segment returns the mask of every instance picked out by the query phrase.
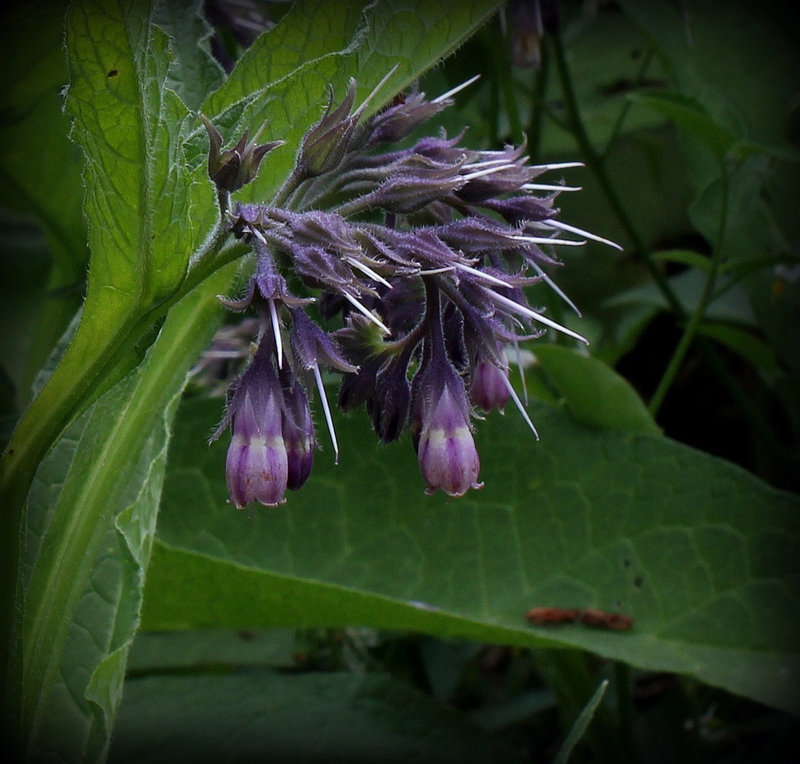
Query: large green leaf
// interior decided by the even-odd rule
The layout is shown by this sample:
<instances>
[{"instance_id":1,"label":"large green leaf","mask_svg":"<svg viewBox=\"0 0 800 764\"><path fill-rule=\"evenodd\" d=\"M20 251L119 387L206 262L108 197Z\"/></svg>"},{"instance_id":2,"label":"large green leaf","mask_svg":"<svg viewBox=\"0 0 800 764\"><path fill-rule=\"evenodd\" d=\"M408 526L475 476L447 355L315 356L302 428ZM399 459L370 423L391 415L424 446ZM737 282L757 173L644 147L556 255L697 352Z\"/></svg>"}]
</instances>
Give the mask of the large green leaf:
<instances>
[{"instance_id":1,"label":"large green leaf","mask_svg":"<svg viewBox=\"0 0 800 764\"><path fill-rule=\"evenodd\" d=\"M71 135L84 152L85 212L89 224L90 268L82 319L74 339L49 382L33 402L16 433L12 459L5 460L6 480L16 501L46 449L88 401L107 389L117 368L117 378L141 358L134 345L150 327L144 316L171 297L182 281L190 255L207 235L217 215L213 192L201 166L189 170L183 154L183 143L193 119L166 82L169 62L167 35L153 25L148 2L132 2L121 9L99 1L72 4L65 24L70 80L66 109L73 119Z\"/></svg>"},{"instance_id":2,"label":"large green leaf","mask_svg":"<svg viewBox=\"0 0 800 764\"><path fill-rule=\"evenodd\" d=\"M176 306L143 366L108 392L69 430L40 466L28 500L25 563L26 608L23 629L24 672L23 676L24 728L31 736L30 746L41 752L56 753L66 760L94 760L102 758L120 698L127 651L138 624L144 576L148 564L160 496L171 422L189 364L208 340L220 308L212 301L191 297ZM214 280L218 287L228 282L231 274L222 271ZM195 321L207 326L205 336L192 328Z\"/></svg>"},{"instance_id":3,"label":"large green leaf","mask_svg":"<svg viewBox=\"0 0 800 764\"><path fill-rule=\"evenodd\" d=\"M0 55L3 81L0 96L0 204L33 215L43 231L49 249L48 270L35 287L21 290L31 258L3 247L9 257L2 280L2 303L19 311L21 301L24 319L32 312L32 321L23 326L17 311L3 316L2 360L18 388L16 397L21 404L28 402L30 381L81 302L88 254L86 226L81 207L82 196L80 150L67 138L68 120L63 113L62 90L68 79L63 43L63 23L67 2L56 0L34 4L8 3L0 13Z\"/></svg>"},{"instance_id":4,"label":"large green leaf","mask_svg":"<svg viewBox=\"0 0 800 764\"><path fill-rule=\"evenodd\" d=\"M226 81L224 71L210 53L209 39L213 31L201 14L202 0L183 0L179 2L160 0L154 7L153 22L170 36L170 60L166 84L176 92L187 107L193 110L200 108L208 93Z\"/></svg>"},{"instance_id":5,"label":"large green leaf","mask_svg":"<svg viewBox=\"0 0 800 764\"><path fill-rule=\"evenodd\" d=\"M110 762L228 762L273 761L285 764L376 762L517 762L522 760L509 746L493 741L463 716L395 678L373 674L331 673L280 674L261 670L230 675L182 676L157 676L128 682L110 757Z\"/></svg>"},{"instance_id":6,"label":"large green leaf","mask_svg":"<svg viewBox=\"0 0 800 764\"><path fill-rule=\"evenodd\" d=\"M365 22L363 15L366 3L353 0L298 0L290 9L280 24L259 37L243 55L220 88L206 98L202 109L209 114L218 114L238 102L252 100L254 95L279 82L303 65L315 65L322 56L341 55L348 50L354 50L361 42L357 34Z\"/></svg>"},{"instance_id":7,"label":"large green leaf","mask_svg":"<svg viewBox=\"0 0 800 764\"><path fill-rule=\"evenodd\" d=\"M223 446L206 450L202 442L220 412L220 404L201 400L186 403L179 416L145 601L145 628L359 625L410 629L509 644L581 647L647 669L679 672L783 708L800 710L795 618L800 589L800 501L771 489L737 467L662 438L582 428L564 413L541 406L532 413L543 439L536 443L518 416L492 417L479 425L484 489L457 501L424 497L411 446L405 442L380 449L359 416L339 423L341 466L334 467L328 454L319 455L310 482L280 509L238 513L226 506ZM576 626L530 628L524 614L533 606L594 607L627 613L635 619L632 631L615 633Z\"/></svg>"}]
</instances>

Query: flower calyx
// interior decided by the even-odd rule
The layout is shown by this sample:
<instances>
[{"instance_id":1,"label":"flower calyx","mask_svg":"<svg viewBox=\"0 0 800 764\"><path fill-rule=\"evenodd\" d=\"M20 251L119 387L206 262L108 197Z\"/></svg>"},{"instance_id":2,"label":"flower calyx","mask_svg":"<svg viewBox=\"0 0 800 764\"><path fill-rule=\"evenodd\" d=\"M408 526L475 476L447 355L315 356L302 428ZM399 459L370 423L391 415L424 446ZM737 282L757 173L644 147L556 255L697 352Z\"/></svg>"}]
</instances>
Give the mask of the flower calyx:
<instances>
[{"instance_id":1,"label":"flower calyx","mask_svg":"<svg viewBox=\"0 0 800 764\"><path fill-rule=\"evenodd\" d=\"M201 118L208 134L209 139L208 174L219 190L230 193L234 192L253 180L256 176L260 165L267 153L286 142L279 140L258 145L257 140L267 123L264 123L251 141L247 130L233 148L222 149L223 138L220 132L206 116L201 114Z\"/></svg>"}]
</instances>

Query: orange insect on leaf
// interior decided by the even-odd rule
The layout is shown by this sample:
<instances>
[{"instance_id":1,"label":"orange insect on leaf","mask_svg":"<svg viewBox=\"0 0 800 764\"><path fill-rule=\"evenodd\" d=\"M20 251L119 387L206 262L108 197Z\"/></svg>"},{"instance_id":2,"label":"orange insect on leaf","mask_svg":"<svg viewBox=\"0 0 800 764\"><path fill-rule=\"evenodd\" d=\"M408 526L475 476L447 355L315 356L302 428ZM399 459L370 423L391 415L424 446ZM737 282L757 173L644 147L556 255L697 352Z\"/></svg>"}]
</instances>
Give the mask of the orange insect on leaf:
<instances>
[{"instance_id":1,"label":"orange insect on leaf","mask_svg":"<svg viewBox=\"0 0 800 764\"><path fill-rule=\"evenodd\" d=\"M566 609L551 607L536 607L529 610L526 615L526 619L533 625L545 625L575 622L580 615L579 609Z\"/></svg>"},{"instance_id":2,"label":"orange insect on leaf","mask_svg":"<svg viewBox=\"0 0 800 764\"><path fill-rule=\"evenodd\" d=\"M595 609L586 609L581 613L580 618L581 622L586 625L598 628L603 628L613 630L626 630L630 629L633 623L633 619L629 616L619 613L611 612Z\"/></svg>"},{"instance_id":3,"label":"orange insect on leaf","mask_svg":"<svg viewBox=\"0 0 800 764\"><path fill-rule=\"evenodd\" d=\"M583 610L579 609L568 609L552 607L533 607L526 614L526 619L531 625L544 626L578 622L591 627L619 631L628 630L632 627L633 619L625 614L606 611L592 608Z\"/></svg>"}]
</instances>

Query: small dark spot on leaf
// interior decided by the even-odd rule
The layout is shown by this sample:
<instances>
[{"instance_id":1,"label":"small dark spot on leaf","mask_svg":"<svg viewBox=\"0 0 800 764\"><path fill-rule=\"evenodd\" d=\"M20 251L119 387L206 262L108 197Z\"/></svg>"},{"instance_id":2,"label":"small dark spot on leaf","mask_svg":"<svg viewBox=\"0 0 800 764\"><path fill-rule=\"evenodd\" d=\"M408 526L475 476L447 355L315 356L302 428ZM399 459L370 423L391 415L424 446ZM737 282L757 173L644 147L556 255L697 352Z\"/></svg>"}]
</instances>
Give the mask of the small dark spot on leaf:
<instances>
[{"instance_id":1,"label":"small dark spot on leaf","mask_svg":"<svg viewBox=\"0 0 800 764\"><path fill-rule=\"evenodd\" d=\"M117 77L119 73L117 69L110 69L106 76L109 78Z\"/></svg>"},{"instance_id":2,"label":"small dark spot on leaf","mask_svg":"<svg viewBox=\"0 0 800 764\"><path fill-rule=\"evenodd\" d=\"M256 636L254 632L246 630L241 630L237 632L239 638L244 641L252 641Z\"/></svg>"},{"instance_id":3,"label":"small dark spot on leaf","mask_svg":"<svg viewBox=\"0 0 800 764\"><path fill-rule=\"evenodd\" d=\"M634 578L633 583L634 587L638 589L642 588L643 584L643 577L640 575Z\"/></svg>"},{"instance_id":4,"label":"small dark spot on leaf","mask_svg":"<svg viewBox=\"0 0 800 764\"><path fill-rule=\"evenodd\" d=\"M622 564L623 568L628 568L630 567L632 563L630 559L629 558L625 558L622 560Z\"/></svg>"}]
</instances>

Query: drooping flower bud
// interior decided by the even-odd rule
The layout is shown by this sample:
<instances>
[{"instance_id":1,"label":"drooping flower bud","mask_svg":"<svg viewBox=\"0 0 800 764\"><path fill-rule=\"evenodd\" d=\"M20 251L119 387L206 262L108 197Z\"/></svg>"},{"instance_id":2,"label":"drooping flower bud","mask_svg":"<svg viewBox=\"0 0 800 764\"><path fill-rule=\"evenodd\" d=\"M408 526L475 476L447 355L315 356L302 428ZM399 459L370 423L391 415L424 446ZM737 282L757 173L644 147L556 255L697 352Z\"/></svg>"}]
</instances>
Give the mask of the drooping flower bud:
<instances>
[{"instance_id":1,"label":"drooping flower bud","mask_svg":"<svg viewBox=\"0 0 800 764\"><path fill-rule=\"evenodd\" d=\"M306 392L297 379L289 371L285 365L281 374L285 407L282 432L287 455L287 489L298 490L307 479L313 466L315 439L313 422Z\"/></svg>"},{"instance_id":2,"label":"drooping flower bud","mask_svg":"<svg viewBox=\"0 0 800 764\"><path fill-rule=\"evenodd\" d=\"M374 430L383 443L389 443L399 438L405 426L408 416L411 396L407 376L408 358L400 358L381 369L377 376L374 392L367 400L367 410L372 419Z\"/></svg>"},{"instance_id":3,"label":"drooping flower bud","mask_svg":"<svg viewBox=\"0 0 800 764\"><path fill-rule=\"evenodd\" d=\"M419 467L427 485L426 493L433 494L438 488L453 497L463 496L470 488L478 489L483 485L477 481L480 466L479 458L472 435L469 417L469 408L462 380L446 359L434 356L426 367L418 373L419 379L415 379L415 424L419 429L419 436L416 443Z\"/></svg>"},{"instance_id":4,"label":"drooping flower bud","mask_svg":"<svg viewBox=\"0 0 800 764\"><path fill-rule=\"evenodd\" d=\"M511 40L511 54L514 65L525 68L541 66L541 43L545 32L553 32L558 28L559 18L559 8L556 0L512 0L508 6L508 24Z\"/></svg>"},{"instance_id":5,"label":"drooping flower bud","mask_svg":"<svg viewBox=\"0 0 800 764\"><path fill-rule=\"evenodd\" d=\"M357 367L349 363L329 335L313 322L302 309L291 309L292 322L291 345L297 359L304 369L310 370L317 366L324 365L346 373L353 373L357 372Z\"/></svg>"},{"instance_id":6,"label":"drooping flower bud","mask_svg":"<svg viewBox=\"0 0 800 764\"><path fill-rule=\"evenodd\" d=\"M487 359L479 359L475 366L470 392L470 398L472 402L484 411L488 412L495 408L502 411L509 398L509 392L506 380L506 372Z\"/></svg>"},{"instance_id":7,"label":"drooping flower bud","mask_svg":"<svg viewBox=\"0 0 800 764\"><path fill-rule=\"evenodd\" d=\"M283 503L288 479L288 461L283 432L282 391L270 359L259 349L250 365L241 378L232 396L225 418L212 439L216 438L227 425L231 424L232 434L226 462L226 479L231 502L240 510L255 500L267 506L276 506Z\"/></svg>"}]
</instances>

